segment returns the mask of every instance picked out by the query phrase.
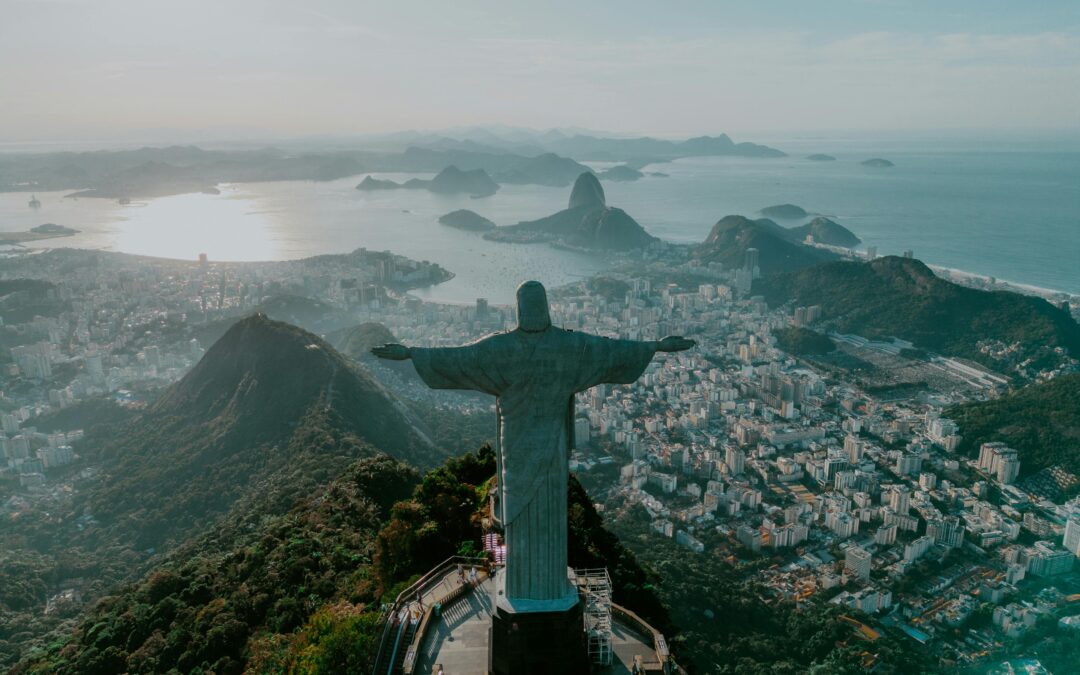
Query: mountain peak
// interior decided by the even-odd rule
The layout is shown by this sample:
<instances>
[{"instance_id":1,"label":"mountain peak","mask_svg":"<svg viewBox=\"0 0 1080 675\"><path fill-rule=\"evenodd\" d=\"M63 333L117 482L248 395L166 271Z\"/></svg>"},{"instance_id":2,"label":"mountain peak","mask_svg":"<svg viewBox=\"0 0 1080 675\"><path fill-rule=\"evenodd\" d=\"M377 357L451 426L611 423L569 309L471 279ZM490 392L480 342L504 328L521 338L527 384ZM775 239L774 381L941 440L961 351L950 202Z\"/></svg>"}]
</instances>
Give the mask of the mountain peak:
<instances>
[{"instance_id":1,"label":"mountain peak","mask_svg":"<svg viewBox=\"0 0 1080 675\"><path fill-rule=\"evenodd\" d=\"M868 263L878 274L893 273L902 273L913 278L923 279L936 277L933 271L924 263L920 260L913 258L890 255L876 258Z\"/></svg>"},{"instance_id":2,"label":"mountain peak","mask_svg":"<svg viewBox=\"0 0 1080 675\"><path fill-rule=\"evenodd\" d=\"M575 181L568 204L568 209L574 209L579 207L602 208L606 207L606 199L604 191L598 178L591 172L583 172Z\"/></svg>"},{"instance_id":3,"label":"mountain peak","mask_svg":"<svg viewBox=\"0 0 1080 675\"><path fill-rule=\"evenodd\" d=\"M490 196L500 188L484 169L480 168L469 170L463 170L452 164L438 173L426 186L433 192L446 194L465 193L477 196Z\"/></svg>"},{"instance_id":4,"label":"mountain peak","mask_svg":"<svg viewBox=\"0 0 1080 675\"><path fill-rule=\"evenodd\" d=\"M226 415L241 421L250 421L264 432L273 435L277 427L294 419L329 387L337 372L349 366L339 354L318 337L293 325L270 319L264 312L256 312L236 322L206 353L197 365L158 400L150 412L206 420ZM361 380L371 380L367 373L357 373Z\"/></svg>"},{"instance_id":5,"label":"mountain peak","mask_svg":"<svg viewBox=\"0 0 1080 675\"><path fill-rule=\"evenodd\" d=\"M379 451L423 465L437 458L421 420L363 368L356 366L319 337L293 325L273 320L260 311L239 320L209 349L197 365L172 387L143 415L132 421L122 434L92 441L100 446L103 460L109 464L110 478L93 500L95 513L119 523L128 511L152 504L170 519L139 530L145 544L154 546L190 527L199 519L225 513L252 484L272 486L282 505L299 485L301 467L306 467L303 481L331 475L355 459Z\"/></svg>"}]
</instances>

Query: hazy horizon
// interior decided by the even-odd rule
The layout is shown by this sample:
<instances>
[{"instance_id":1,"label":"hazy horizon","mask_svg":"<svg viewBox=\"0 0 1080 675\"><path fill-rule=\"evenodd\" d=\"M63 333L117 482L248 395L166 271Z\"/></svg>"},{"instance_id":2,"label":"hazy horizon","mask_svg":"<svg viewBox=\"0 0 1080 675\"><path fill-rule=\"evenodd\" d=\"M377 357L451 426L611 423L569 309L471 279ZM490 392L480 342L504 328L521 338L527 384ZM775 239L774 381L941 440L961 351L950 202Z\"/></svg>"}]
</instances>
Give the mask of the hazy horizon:
<instances>
[{"instance_id":1,"label":"hazy horizon","mask_svg":"<svg viewBox=\"0 0 1080 675\"><path fill-rule=\"evenodd\" d=\"M674 8L642 3L546 3L541 7L480 1L452 6L428 2L381 3L329 1L310 3L139 3L128 0L2 0L0 8L0 73L6 104L0 108L0 140L8 143L82 140L259 139L352 135L493 125L538 128L598 128L620 134L682 137L726 132L744 141L781 132L894 130L900 132L1053 130L1067 133L1080 128L1080 4L1044 3L1037 12L1005 2L957 2L944 9L933 3L843 0L813 5L786 1L764 8L728 3L683 3Z\"/></svg>"}]
</instances>

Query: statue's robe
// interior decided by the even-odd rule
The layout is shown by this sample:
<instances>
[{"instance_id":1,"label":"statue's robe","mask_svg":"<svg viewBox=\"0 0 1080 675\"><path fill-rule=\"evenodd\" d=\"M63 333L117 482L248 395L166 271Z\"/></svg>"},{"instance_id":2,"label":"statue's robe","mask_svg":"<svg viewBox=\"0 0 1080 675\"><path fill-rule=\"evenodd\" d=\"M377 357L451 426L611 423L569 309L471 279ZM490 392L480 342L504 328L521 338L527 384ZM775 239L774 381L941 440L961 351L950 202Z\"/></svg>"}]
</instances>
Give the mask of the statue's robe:
<instances>
[{"instance_id":1,"label":"statue's robe","mask_svg":"<svg viewBox=\"0 0 1080 675\"><path fill-rule=\"evenodd\" d=\"M449 348L412 348L412 360L421 378L432 388L476 390L497 396L498 517L504 529L507 550L505 592L508 599L544 601L563 599L574 592L567 579L567 500L568 458L573 444L574 394L602 383L630 384L639 378L655 354L655 343L609 339L550 327L540 332L515 331L492 335L466 346Z\"/></svg>"}]
</instances>

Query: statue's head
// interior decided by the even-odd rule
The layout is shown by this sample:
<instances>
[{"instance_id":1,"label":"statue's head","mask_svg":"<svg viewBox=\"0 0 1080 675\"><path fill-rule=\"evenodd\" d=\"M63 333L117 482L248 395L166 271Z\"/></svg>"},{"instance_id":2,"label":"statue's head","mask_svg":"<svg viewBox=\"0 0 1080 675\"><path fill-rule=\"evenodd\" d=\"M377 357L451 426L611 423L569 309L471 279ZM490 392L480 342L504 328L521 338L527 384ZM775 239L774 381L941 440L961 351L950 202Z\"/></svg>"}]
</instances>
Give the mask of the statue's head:
<instances>
[{"instance_id":1,"label":"statue's head","mask_svg":"<svg viewBox=\"0 0 1080 675\"><path fill-rule=\"evenodd\" d=\"M526 281L518 287L517 294L519 329L526 332L541 332L551 326L548 302L544 286L539 281Z\"/></svg>"}]
</instances>

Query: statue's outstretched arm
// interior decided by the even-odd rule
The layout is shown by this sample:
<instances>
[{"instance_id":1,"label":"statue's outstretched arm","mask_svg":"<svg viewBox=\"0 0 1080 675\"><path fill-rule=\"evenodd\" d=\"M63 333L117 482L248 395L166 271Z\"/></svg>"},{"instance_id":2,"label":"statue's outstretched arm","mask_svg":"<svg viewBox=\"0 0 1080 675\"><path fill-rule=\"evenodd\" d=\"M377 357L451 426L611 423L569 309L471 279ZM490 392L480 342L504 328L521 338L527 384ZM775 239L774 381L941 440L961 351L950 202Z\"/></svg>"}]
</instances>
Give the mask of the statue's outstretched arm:
<instances>
[{"instance_id":1,"label":"statue's outstretched arm","mask_svg":"<svg viewBox=\"0 0 1080 675\"><path fill-rule=\"evenodd\" d=\"M401 344L393 343L390 343L375 347L370 350L372 354L379 358L399 361L411 359L412 354L410 348Z\"/></svg>"},{"instance_id":2,"label":"statue's outstretched arm","mask_svg":"<svg viewBox=\"0 0 1080 675\"><path fill-rule=\"evenodd\" d=\"M696 345L696 341L678 336L667 336L656 343L656 351L665 352L675 352L684 351L689 349Z\"/></svg>"}]
</instances>

